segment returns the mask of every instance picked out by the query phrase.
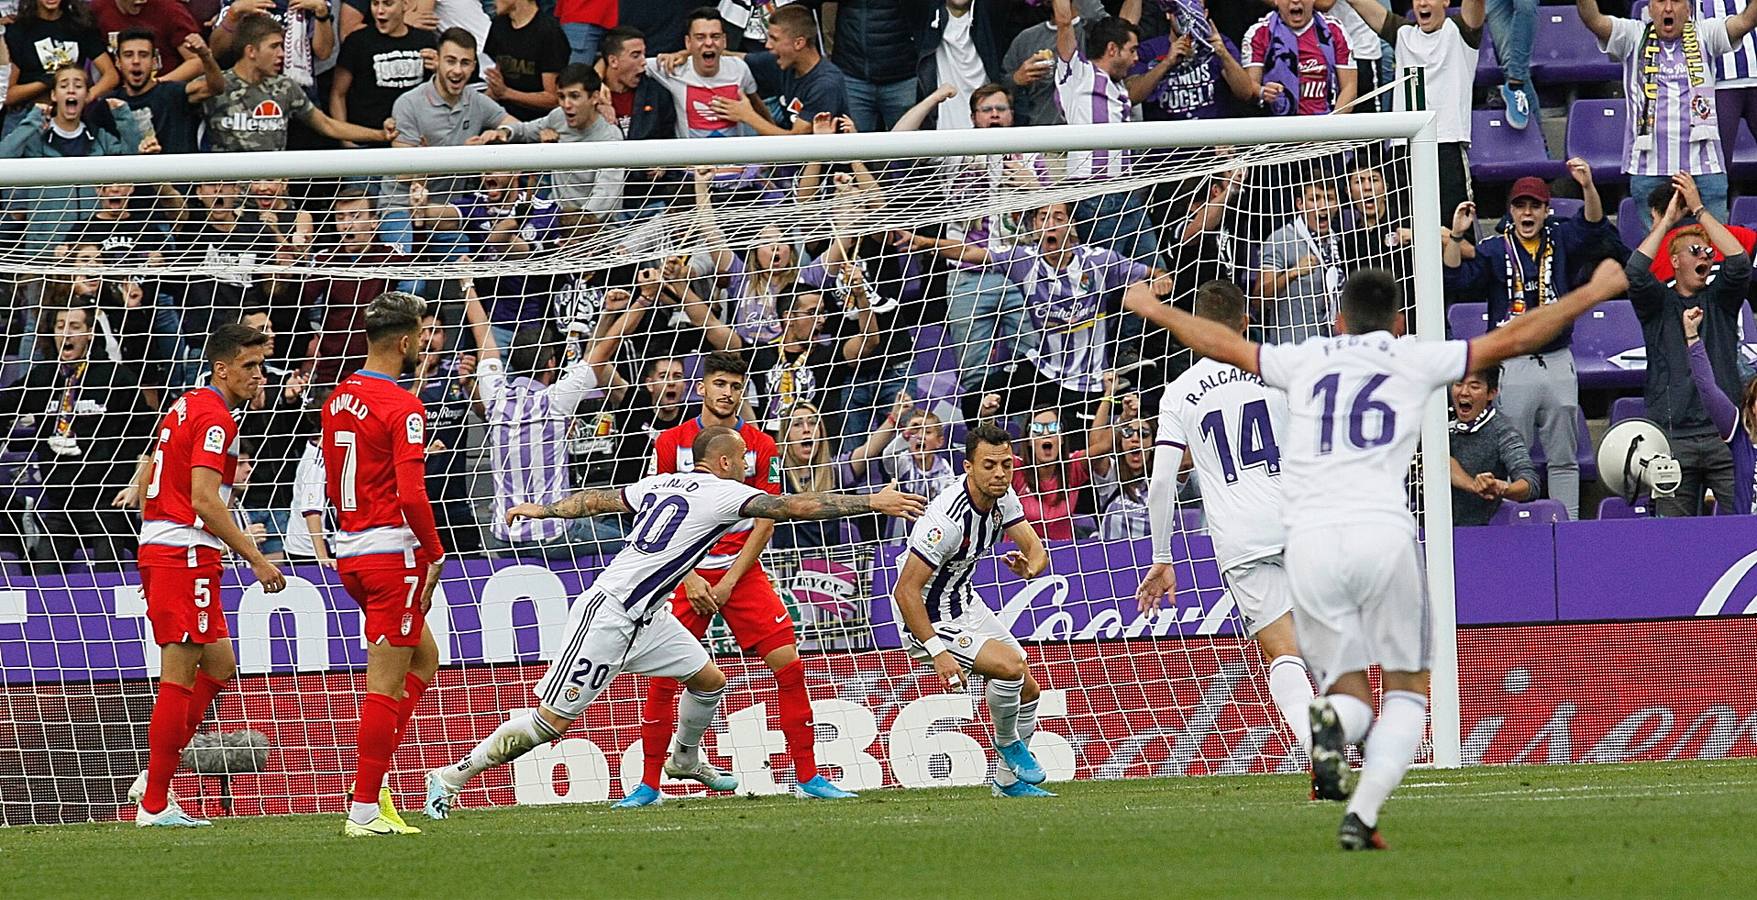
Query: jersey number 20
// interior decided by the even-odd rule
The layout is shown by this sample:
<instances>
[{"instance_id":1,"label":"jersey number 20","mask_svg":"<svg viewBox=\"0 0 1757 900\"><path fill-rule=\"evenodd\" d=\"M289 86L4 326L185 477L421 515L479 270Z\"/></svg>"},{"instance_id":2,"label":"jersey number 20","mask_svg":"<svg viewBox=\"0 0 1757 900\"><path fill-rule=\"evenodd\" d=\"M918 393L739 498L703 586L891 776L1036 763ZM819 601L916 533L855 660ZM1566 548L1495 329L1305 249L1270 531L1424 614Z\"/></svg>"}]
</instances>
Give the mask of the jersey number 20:
<instances>
[{"instance_id":1,"label":"jersey number 20","mask_svg":"<svg viewBox=\"0 0 1757 900\"><path fill-rule=\"evenodd\" d=\"M1232 441L1227 432L1224 409L1210 411L1200 422L1200 428L1204 437L1213 447L1220 462L1226 483L1236 483L1242 470L1263 466L1269 476L1278 476L1281 468L1280 456L1266 400L1254 400L1241 407L1238 425L1238 452L1235 460Z\"/></svg>"}]
</instances>

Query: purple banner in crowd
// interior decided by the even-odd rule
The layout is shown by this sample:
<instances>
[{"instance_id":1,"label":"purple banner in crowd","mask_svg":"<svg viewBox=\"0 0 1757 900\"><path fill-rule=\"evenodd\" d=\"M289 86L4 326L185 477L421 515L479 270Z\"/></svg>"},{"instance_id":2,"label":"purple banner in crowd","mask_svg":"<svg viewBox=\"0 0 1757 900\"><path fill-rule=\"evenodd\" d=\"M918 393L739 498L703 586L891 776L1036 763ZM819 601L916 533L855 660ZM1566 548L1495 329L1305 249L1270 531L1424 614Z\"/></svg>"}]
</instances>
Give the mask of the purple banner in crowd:
<instances>
[{"instance_id":1,"label":"purple banner in crowd","mask_svg":"<svg viewBox=\"0 0 1757 900\"><path fill-rule=\"evenodd\" d=\"M1746 518L1591 522L1458 530L1455 552L1460 625L1737 615L1757 612L1757 528ZM977 594L1022 641L1071 641L1237 634L1238 621L1204 535L1178 536L1174 547L1179 563L1177 606L1148 618L1137 613L1134 591L1151 558L1149 541L1055 545L1048 574L1026 583L989 555L972 574ZM135 572L0 579L0 678L9 683L108 680L156 675L158 662ZM568 605L593 579L595 569L471 559L448 564L430 619L445 664L535 662L552 658L562 645ZM221 599L243 672L347 671L364 665L360 613L330 570L296 566L286 590L273 596L245 583L247 569L230 569ZM832 548L829 559L787 559L774 566L776 584L794 609L807 648L898 648L901 643L892 597L901 547L892 544L872 558L849 548Z\"/></svg>"}]
</instances>

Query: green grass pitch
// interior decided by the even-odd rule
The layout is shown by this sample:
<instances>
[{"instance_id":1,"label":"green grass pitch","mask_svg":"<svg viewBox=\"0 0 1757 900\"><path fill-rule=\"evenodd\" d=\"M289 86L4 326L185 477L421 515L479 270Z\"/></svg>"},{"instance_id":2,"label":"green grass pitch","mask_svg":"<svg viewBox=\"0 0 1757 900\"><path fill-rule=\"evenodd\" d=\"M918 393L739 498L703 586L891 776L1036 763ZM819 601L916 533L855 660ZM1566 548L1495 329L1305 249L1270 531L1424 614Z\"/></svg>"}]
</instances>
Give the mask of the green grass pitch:
<instances>
[{"instance_id":1,"label":"green grass pitch","mask_svg":"<svg viewBox=\"0 0 1757 900\"><path fill-rule=\"evenodd\" d=\"M204 831L150 832L128 824L0 829L0 890L10 897L80 896L747 897L1091 898L1095 897L1516 896L1749 896L1757 877L1749 817L1757 792L1757 760L1600 766L1483 768L1413 772L1380 822L1391 852L1344 855L1333 844L1342 806L1307 802L1298 776L1218 777L1058 784L1056 800L996 800L983 788L871 792L855 802L806 802L783 797L676 801L654 809L613 813L605 804L461 810L445 823L407 815L427 833L395 839L343 839L340 815L222 820Z\"/></svg>"}]
</instances>

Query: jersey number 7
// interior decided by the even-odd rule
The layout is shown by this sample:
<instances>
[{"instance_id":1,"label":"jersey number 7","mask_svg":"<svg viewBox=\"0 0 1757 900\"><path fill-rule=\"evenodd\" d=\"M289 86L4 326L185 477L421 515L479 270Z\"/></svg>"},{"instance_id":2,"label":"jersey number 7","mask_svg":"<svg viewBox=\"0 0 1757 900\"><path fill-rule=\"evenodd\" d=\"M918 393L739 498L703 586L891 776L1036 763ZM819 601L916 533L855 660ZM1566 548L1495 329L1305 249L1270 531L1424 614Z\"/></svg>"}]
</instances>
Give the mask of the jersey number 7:
<instances>
[{"instance_id":1,"label":"jersey number 7","mask_svg":"<svg viewBox=\"0 0 1757 900\"><path fill-rule=\"evenodd\" d=\"M1235 461L1233 450L1233 443L1227 434L1224 409L1215 409L1204 416L1199 425L1205 440L1211 444L1220 462L1226 483L1231 484L1238 480L1240 471L1259 466L1265 467L1268 475L1277 477L1280 473L1280 455L1266 401L1258 399L1241 406L1238 427L1238 453Z\"/></svg>"}]
</instances>

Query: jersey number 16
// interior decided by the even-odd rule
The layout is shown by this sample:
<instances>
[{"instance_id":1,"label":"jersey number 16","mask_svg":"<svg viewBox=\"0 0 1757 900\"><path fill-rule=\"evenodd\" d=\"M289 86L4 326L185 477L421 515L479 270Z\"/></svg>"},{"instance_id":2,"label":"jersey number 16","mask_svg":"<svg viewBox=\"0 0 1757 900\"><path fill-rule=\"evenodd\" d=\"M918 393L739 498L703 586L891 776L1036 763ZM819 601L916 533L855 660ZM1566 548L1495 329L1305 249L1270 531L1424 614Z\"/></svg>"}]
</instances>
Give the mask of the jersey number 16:
<instances>
[{"instance_id":1,"label":"jersey number 16","mask_svg":"<svg viewBox=\"0 0 1757 900\"><path fill-rule=\"evenodd\" d=\"M1240 470L1263 466L1269 476L1279 476L1281 467L1280 456L1266 400L1255 400L1241 406L1238 427L1238 452L1235 460L1232 441L1228 434L1224 409L1215 409L1204 416L1199 425L1204 437L1212 446L1220 462L1226 483L1238 482Z\"/></svg>"}]
</instances>

